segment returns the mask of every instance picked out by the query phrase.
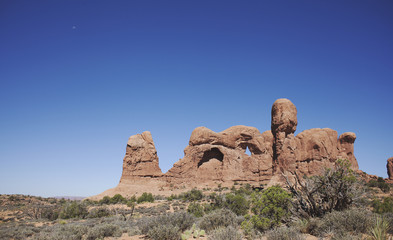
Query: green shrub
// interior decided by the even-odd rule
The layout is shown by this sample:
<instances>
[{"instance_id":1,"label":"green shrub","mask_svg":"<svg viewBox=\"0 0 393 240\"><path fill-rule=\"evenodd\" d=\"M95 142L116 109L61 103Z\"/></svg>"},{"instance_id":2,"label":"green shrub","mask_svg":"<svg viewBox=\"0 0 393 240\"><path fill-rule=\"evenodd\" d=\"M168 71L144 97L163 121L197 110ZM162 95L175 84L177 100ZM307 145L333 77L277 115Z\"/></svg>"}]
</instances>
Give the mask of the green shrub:
<instances>
[{"instance_id":1,"label":"green shrub","mask_svg":"<svg viewBox=\"0 0 393 240\"><path fill-rule=\"evenodd\" d=\"M59 216L60 209L56 206L51 206L49 207L43 208L41 212L41 218L51 220L49 221L53 221L56 220Z\"/></svg>"},{"instance_id":2,"label":"green shrub","mask_svg":"<svg viewBox=\"0 0 393 240\"><path fill-rule=\"evenodd\" d=\"M285 227L281 227L270 230L267 233L267 240L303 240L306 238L301 234L300 234L298 230L292 227L288 227L284 226Z\"/></svg>"},{"instance_id":3,"label":"green shrub","mask_svg":"<svg viewBox=\"0 0 393 240\"><path fill-rule=\"evenodd\" d=\"M180 194L179 197L185 201L195 201L202 200L203 196L204 196L201 190L195 189L190 190L192 191L185 192Z\"/></svg>"},{"instance_id":4,"label":"green shrub","mask_svg":"<svg viewBox=\"0 0 393 240\"><path fill-rule=\"evenodd\" d=\"M195 202L191 203L190 203L187 209L187 212L192 214L196 217L202 217L204 214L203 206L201 204L197 203L193 203Z\"/></svg>"},{"instance_id":5,"label":"green shrub","mask_svg":"<svg viewBox=\"0 0 393 240\"><path fill-rule=\"evenodd\" d=\"M170 201L171 201L175 199L180 199L180 197L178 195L172 194L168 197L167 196L167 200Z\"/></svg>"},{"instance_id":6,"label":"green shrub","mask_svg":"<svg viewBox=\"0 0 393 240\"><path fill-rule=\"evenodd\" d=\"M148 202L154 202L154 198L152 194L153 193L148 193L144 192L138 199L137 197L137 203Z\"/></svg>"},{"instance_id":7,"label":"green shrub","mask_svg":"<svg viewBox=\"0 0 393 240\"><path fill-rule=\"evenodd\" d=\"M370 229L370 233L372 237L373 240L384 240L388 239L388 232L390 227L388 221L378 216L375 221L375 223Z\"/></svg>"},{"instance_id":8,"label":"green shrub","mask_svg":"<svg viewBox=\"0 0 393 240\"><path fill-rule=\"evenodd\" d=\"M235 226L237 226L237 219L236 214L227 209L218 209L202 217L200 224L200 228L205 230L208 232L220 227Z\"/></svg>"},{"instance_id":9,"label":"green shrub","mask_svg":"<svg viewBox=\"0 0 393 240\"><path fill-rule=\"evenodd\" d=\"M387 183L385 181L382 177L378 177L378 179L376 180L370 180L367 184L367 186L372 187L376 187L380 188L384 193L385 191L385 193L390 191L390 185Z\"/></svg>"},{"instance_id":10,"label":"green shrub","mask_svg":"<svg viewBox=\"0 0 393 240\"><path fill-rule=\"evenodd\" d=\"M388 229L388 233L389 233L393 235L393 216L393 212L388 212L390 213L386 213L382 214L383 219L385 219L388 223L389 221L389 226L391 226L392 226L392 227L391 227Z\"/></svg>"},{"instance_id":11,"label":"green shrub","mask_svg":"<svg viewBox=\"0 0 393 240\"><path fill-rule=\"evenodd\" d=\"M40 231L41 229L32 225L28 224L2 223L0 225L0 239L6 239L23 240L27 239L32 236L36 233Z\"/></svg>"},{"instance_id":12,"label":"green shrub","mask_svg":"<svg viewBox=\"0 0 393 240\"><path fill-rule=\"evenodd\" d=\"M240 240L242 239L242 235L237 229L232 226L228 226L226 227L221 227L212 231L210 236L207 238L210 240Z\"/></svg>"},{"instance_id":13,"label":"green shrub","mask_svg":"<svg viewBox=\"0 0 393 240\"><path fill-rule=\"evenodd\" d=\"M138 221L138 226L141 231L143 234L147 234L150 229L156 226L165 225L169 225L173 227L178 227L179 231L182 232L191 227L195 220L193 216L191 214L184 212L177 212L173 213L170 213L148 218L143 218Z\"/></svg>"},{"instance_id":14,"label":"green shrub","mask_svg":"<svg viewBox=\"0 0 393 240\"><path fill-rule=\"evenodd\" d=\"M291 183L287 178L287 184L295 199L292 204L295 208L293 212L298 213L300 217L320 217L327 213L334 211L341 211L347 209L355 202L360 200L364 194L364 185L358 182L356 175L350 167L350 161L338 159L333 169L326 169L325 173L320 176L304 177L301 179L295 172L295 183Z\"/></svg>"},{"instance_id":15,"label":"green shrub","mask_svg":"<svg viewBox=\"0 0 393 240\"><path fill-rule=\"evenodd\" d=\"M99 202L99 204L103 205L104 204L110 204L111 202L111 198L108 196L104 196Z\"/></svg>"},{"instance_id":16,"label":"green shrub","mask_svg":"<svg viewBox=\"0 0 393 240\"><path fill-rule=\"evenodd\" d=\"M180 235L181 235L179 228L180 227L169 225L157 225L159 226L154 226L148 231L147 236L151 238L153 240L176 240L180 239Z\"/></svg>"},{"instance_id":17,"label":"green shrub","mask_svg":"<svg viewBox=\"0 0 393 240\"><path fill-rule=\"evenodd\" d=\"M105 207L98 207L91 209L88 214L87 217L88 218L99 218L109 216L111 214L109 210Z\"/></svg>"},{"instance_id":18,"label":"green shrub","mask_svg":"<svg viewBox=\"0 0 393 240\"><path fill-rule=\"evenodd\" d=\"M255 229L261 232L279 225L282 221L290 215L289 206L291 195L279 186L273 186L268 188L264 191L262 193L258 192L254 192L251 196L251 210L252 214L246 216L246 220L242 223L242 227L245 232L249 232Z\"/></svg>"},{"instance_id":19,"label":"green shrub","mask_svg":"<svg viewBox=\"0 0 393 240\"><path fill-rule=\"evenodd\" d=\"M127 201L121 194L117 194L115 195L110 199L110 203L112 204L121 203L126 203Z\"/></svg>"},{"instance_id":20,"label":"green shrub","mask_svg":"<svg viewBox=\"0 0 393 240\"><path fill-rule=\"evenodd\" d=\"M85 218L88 214L87 208L86 207L84 203L73 201L74 202L67 203L63 206L61 211L59 217L63 219L76 218Z\"/></svg>"},{"instance_id":21,"label":"green shrub","mask_svg":"<svg viewBox=\"0 0 393 240\"><path fill-rule=\"evenodd\" d=\"M88 232L88 227L77 223L74 224L57 225L49 226L45 227L44 229L35 235L34 235L33 239L36 240L53 240L57 239L62 240L82 240L84 235Z\"/></svg>"},{"instance_id":22,"label":"green shrub","mask_svg":"<svg viewBox=\"0 0 393 240\"><path fill-rule=\"evenodd\" d=\"M120 237L122 233L121 232L119 226L118 226L114 224L103 224L101 225L97 225L90 229L87 234L86 239L87 240L91 240L102 239L105 237Z\"/></svg>"},{"instance_id":23,"label":"green shrub","mask_svg":"<svg viewBox=\"0 0 393 240\"><path fill-rule=\"evenodd\" d=\"M375 198L372 202L373 211L380 214L384 213L393 212L393 198L389 197L384 197L382 203L380 200L376 199Z\"/></svg>"},{"instance_id":24,"label":"green shrub","mask_svg":"<svg viewBox=\"0 0 393 240\"><path fill-rule=\"evenodd\" d=\"M242 216L247 214L249 209L249 203L245 197L243 195L239 194L231 194L231 193L225 195L225 207L227 208L239 216Z\"/></svg>"}]
</instances>

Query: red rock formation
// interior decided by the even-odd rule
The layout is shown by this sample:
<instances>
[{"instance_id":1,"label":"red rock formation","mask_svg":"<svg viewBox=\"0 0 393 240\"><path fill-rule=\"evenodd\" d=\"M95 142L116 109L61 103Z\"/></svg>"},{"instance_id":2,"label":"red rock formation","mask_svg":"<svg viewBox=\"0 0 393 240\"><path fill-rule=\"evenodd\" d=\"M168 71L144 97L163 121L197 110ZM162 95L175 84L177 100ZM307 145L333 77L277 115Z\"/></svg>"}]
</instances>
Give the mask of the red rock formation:
<instances>
[{"instance_id":1,"label":"red rock formation","mask_svg":"<svg viewBox=\"0 0 393 240\"><path fill-rule=\"evenodd\" d=\"M282 171L288 163L287 156L281 154L285 151L284 147L284 143L285 139L292 139L297 126L297 110L294 104L290 100L286 99L279 99L274 102L272 107L271 114L271 131L274 137L273 150L273 156L274 164L273 168L275 172L279 166L281 171Z\"/></svg>"},{"instance_id":2,"label":"red rock formation","mask_svg":"<svg viewBox=\"0 0 393 240\"><path fill-rule=\"evenodd\" d=\"M343 159L347 159L350 161L352 169L356 170L357 169L359 168L358 163L354 155L354 143L356 139L356 134L351 132L347 132L342 134L341 134L339 138L339 158Z\"/></svg>"},{"instance_id":3,"label":"red rock formation","mask_svg":"<svg viewBox=\"0 0 393 240\"><path fill-rule=\"evenodd\" d=\"M337 132L328 128L321 129L317 128L303 131L296 136L294 135L297 125L297 110L294 104L287 99L277 99L272 106L272 114L271 131L266 131L262 134L255 127L239 126L231 127L221 132L217 133L205 127L197 127L192 133L188 145L184 150L184 157L177 162L166 174L162 174L158 164L158 157L150 132L145 132L137 135L131 136L127 144L126 154L123 163L123 173L119 185L95 197L100 198L106 195L112 195L119 193L126 195L140 194L144 192L151 192L155 194L166 195L172 194L178 187L186 188L201 187L219 183L225 186L230 186L236 181L259 186L261 184L275 184L283 182L282 174L290 174L296 171L301 174L311 175L320 174L326 167L332 167L337 159L341 158L348 159L351 163L354 170L359 169L354 153L354 143L357 136L353 133L344 133L338 138ZM388 171L390 178L393 178L393 157L388 162ZM252 155L246 154L247 147Z\"/></svg>"},{"instance_id":4,"label":"red rock formation","mask_svg":"<svg viewBox=\"0 0 393 240\"><path fill-rule=\"evenodd\" d=\"M162 172L159 166L158 158L154 143L150 132L146 131L141 134L134 135L130 137L127 143L126 153L123 162L123 171L122 176L120 182L126 179L130 179L144 177L158 177L162 175Z\"/></svg>"},{"instance_id":5,"label":"red rock formation","mask_svg":"<svg viewBox=\"0 0 393 240\"><path fill-rule=\"evenodd\" d=\"M390 157L387 161L387 168L388 178L391 180L393 180L393 156L391 159Z\"/></svg>"},{"instance_id":6,"label":"red rock formation","mask_svg":"<svg viewBox=\"0 0 393 240\"><path fill-rule=\"evenodd\" d=\"M261 134L256 128L243 126L235 126L218 133L214 132L204 127L197 128L192 132L189 144L184 151L184 158L177 162L166 174L168 181L172 183L196 186L213 182L219 182L225 184L232 185L234 181L238 181L258 184L269 180L272 173L272 136L270 131ZM251 156L246 154L247 147L251 151Z\"/></svg>"}]
</instances>

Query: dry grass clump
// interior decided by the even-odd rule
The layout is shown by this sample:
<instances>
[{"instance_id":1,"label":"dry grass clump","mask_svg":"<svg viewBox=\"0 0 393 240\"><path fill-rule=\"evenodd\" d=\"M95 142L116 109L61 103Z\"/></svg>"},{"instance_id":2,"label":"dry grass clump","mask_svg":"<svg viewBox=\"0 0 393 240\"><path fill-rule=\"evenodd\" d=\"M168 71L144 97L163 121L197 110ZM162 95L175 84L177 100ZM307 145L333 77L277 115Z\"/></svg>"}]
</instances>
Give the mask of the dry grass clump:
<instances>
[{"instance_id":1,"label":"dry grass clump","mask_svg":"<svg viewBox=\"0 0 393 240\"><path fill-rule=\"evenodd\" d=\"M154 217L144 218L138 220L137 224L141 232L146 235L153 239L172 239L176 239L180 238L180 233L191 227L195 221L195 218L191 214L184 212L177 212L173 213L170 213Z\"/></svg>"},{"instance_id":2,"label":"dry grass clump","mask_svg":"<svg viewBox=\"0 0 393 240\"><path fill-rule=\"evenodd\" d=\"M208 232L212 231L218 228L223 227L234 226L238 226L237 217L234 213L227 209L218 209L202 217L200 224L199 222L199 227L204 230Z\"/></svg>"},{"instance_id":3,"label":"dry grass clump","mask_svg":"<svg viewBox=\"0 0 393 240\"><path fill-rule=\"evenodd\" d=\"M242 240L242 235L235 227L231 226L226 226L228 227L221 227L212 231L210 236L207 238L210 240Z\"/></svg>"},{"instance_id":4,"label":"dry grass clump","mask_svg":"<svg viewBox=\"0 0 393 240\"><path fill-rule=\"evenodd\" d=\"M267 234L267 240L305 240L305 238L297 229L293 227L289 227L283 226L284 227L279 227L268 231Z\"/></svg>"},{"instance_id":5,"label":"dry grass clump","mask_svg":"<svg viewBox=\"0 0 393 240\"><path fill-rule=\"evenodd\" d=\"M363 234L367 233L370 228L374 223L374 217L373 213L367 210L363 209L351 209L343 211L335 211L331 213L326 214L323 218L319 219L314 219L310 220L310 233L314 235L323 237L328 236L332 236L332 239L342 239L346 238L346 235L351 235L351 237L356 238Z\"/></svg>"}]
</instances>

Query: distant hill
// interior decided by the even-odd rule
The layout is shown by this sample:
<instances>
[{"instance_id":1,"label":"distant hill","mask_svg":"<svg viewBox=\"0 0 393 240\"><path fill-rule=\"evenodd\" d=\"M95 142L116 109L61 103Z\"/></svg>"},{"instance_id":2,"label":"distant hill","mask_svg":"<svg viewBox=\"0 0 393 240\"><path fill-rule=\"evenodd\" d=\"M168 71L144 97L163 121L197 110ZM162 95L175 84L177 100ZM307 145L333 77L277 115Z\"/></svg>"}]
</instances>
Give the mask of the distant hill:
<instances>
[{"instance_id":1,"label":"distant hill","mask_svg":"<svg viewBox=\"0 0 393 240\"><path fill-rule=\"evenodd\" d=\"M76 200L82 200L87 197L77 196L55 196L52 198L61 199Z\"/></svg>"}]
</instances>

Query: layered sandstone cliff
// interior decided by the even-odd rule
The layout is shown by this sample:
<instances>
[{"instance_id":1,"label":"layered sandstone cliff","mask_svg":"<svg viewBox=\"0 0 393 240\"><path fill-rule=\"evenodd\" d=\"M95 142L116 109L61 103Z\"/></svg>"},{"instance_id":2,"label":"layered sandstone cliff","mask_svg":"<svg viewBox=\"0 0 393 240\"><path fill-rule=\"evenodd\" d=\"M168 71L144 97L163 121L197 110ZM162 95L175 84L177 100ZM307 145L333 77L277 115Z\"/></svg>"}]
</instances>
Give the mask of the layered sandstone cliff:
<instances>
[{"instance_id":1,"label":"layered sandstone cliff","mask_svg":"<svg viewBox=\"0 0 393 240\"><path fill-rule=\"evenodd\" d=\"M337 159L348 159L353 169L358 170L358 164L354 154L354 143L357 136L353 133L348 132L340 135L334 130L327 128L322 129L318 128L306 130L295 136L297 124L297 110L294 104L288 99L279 99L274 102L271 112L271 130L261 133L255 127L235 126L218 133L204 127L197 127L192 133L188 145L184 150L184 157L177 162L167 173L162 174L158 164L157 152L150 132L146 132L129 137L126 150L126 155L123 161L123 173L118 186L97 196L112 195L119 193L126 195L140 194L147 191L163 195L170 194L177 189L183 189L207 186L218 183L224 186L231 186L235 182L242 182L257 186L264 184L270 185L283 182L282 174L291 174L296 171L300 174L311 175L320 174L325 168L333 166ZM248 148L251 154L246 154ZM388 165L393 166L392 160Z\"/></svg>"}]
</instances>

